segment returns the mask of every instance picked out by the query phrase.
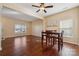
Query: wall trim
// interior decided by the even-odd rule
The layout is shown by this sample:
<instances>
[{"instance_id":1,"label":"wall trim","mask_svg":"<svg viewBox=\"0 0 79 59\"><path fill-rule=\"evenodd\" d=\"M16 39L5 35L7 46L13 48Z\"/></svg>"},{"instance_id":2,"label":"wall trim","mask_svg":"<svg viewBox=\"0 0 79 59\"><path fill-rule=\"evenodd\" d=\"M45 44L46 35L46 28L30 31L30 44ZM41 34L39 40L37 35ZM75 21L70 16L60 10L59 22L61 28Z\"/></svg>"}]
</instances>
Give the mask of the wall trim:
<instances>
[{"instance_id":1,"label":"wall trim","mask_svg":"<svg viewBox=\"0 0 79 59\"><path fill-rule=\"evenodd\" d=\"M32 36L30 35L20 35L22 36L17 36L9 37L5 37L4 40L10 38L22 37L27 36Z\"/></svg>"},{"instance_id":2,"label":"wall trim","mask_svg":"<svg viewBox=\"0 0 79 59\"><path fill-rule=\"evenodd\" d=\"M74 45L79 46L79 44L68 42L63 41L65 42L63 43L66 43Z\"/></svg>"}]
</instances>

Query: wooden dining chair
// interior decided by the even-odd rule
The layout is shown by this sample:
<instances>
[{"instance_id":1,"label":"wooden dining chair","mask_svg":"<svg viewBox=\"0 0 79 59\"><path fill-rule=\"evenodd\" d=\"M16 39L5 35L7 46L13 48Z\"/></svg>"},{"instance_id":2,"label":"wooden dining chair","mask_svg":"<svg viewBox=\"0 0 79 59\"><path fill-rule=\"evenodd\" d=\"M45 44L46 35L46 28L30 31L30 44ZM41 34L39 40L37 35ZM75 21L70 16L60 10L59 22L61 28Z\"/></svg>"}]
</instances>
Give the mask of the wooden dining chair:
<instances>
[{"instance_id":1,"label":"wooden dining chair","mask_svg":"<svg viewBox=\"0 0 79 59\"><path fill-rule=\"evenodd\" d=\"M51 34L49 34L53 31L46 31L46 42L48 46L49 42L50 44L52 40L51 39Z\"/></svg>"},{"instance_id":2,"label":"wooden dining chair","mask_svg":"<svg viewBox=\"0 0 79 59\"><path fill-rule=\"evenodd\" d=\"M42 44L43 46L43 41L46 40L46 44L47 46L50 42L52 46L52 44L54 45L54 41L55 41L53 37L56 35L54 34L50 34L53 32L57 32L57 30L47 30L44 32L42 32ZM53 35L53 36L52 37L52 35ZM53 42L53 43L52 43L52 42Z\"/></svg>"},{"instance_id":3,"label":"wooden dining chair","mask_svg":"<svg viewBox=\"0 0 79 59\"><path fill-rule=\"evenodd\" d=\"M51 37L51 33L50 35L51 31L46 30L45 32L42 32L42 46L44 42L43 41L45 40L47 46L51 41L52 43Z\"/></svg>"},{"instance_id":4,"label":"wooden dining chair","mask_svg":"<svg viewBox=\"0 0 79 59\"><path fill-rule=\"evenodd\" d=\"M58 45L58 51L61 50L59 49L63 47L63 37L64 31L61 32L61 33L56 36L52 37L54 38L53 45L57 44L56 43L57 41Z\"/></svg>"},{"instance_id":5,"label":"wooden dining chair","mask_svg":"<svg viewBox=\"0 0 79 59\"><path fill-rule=\"evenodd\" d=\"M62 31L60 35L61 37L60 36L61 42L62 47L63 45L63 39L64 31Z\"/></svg>"}]
</instances>

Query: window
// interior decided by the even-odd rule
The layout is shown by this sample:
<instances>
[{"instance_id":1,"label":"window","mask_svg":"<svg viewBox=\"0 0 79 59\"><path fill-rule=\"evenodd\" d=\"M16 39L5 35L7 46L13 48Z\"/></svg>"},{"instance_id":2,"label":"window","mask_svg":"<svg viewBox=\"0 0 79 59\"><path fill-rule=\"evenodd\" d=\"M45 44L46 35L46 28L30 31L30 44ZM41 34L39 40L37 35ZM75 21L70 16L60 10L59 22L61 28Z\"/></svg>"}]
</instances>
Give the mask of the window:
<instances>
[{"instance_id":1,"label":"window","mask_svg":"<svg viewBox=\"0 0 79 59\"><path fill-rule=\"evenodd\" d=\"M72 37L73 33L73 29L72 31L73 27L73 20L69 20L71 19L67 20L64 20L60 21L60 31L62 31L63 29L64 33L64 37Z\"/></svg>"},{"instance_id":2,"label":"window","mask_svg":"<svg viewBox=\"0 0 79 59\"><path fill-rule=\"evenodd\" d=\"M26 25L18 24L16 24L15 27L15 33L21 33L26 31Z\"/></svg>"}]
</instances>

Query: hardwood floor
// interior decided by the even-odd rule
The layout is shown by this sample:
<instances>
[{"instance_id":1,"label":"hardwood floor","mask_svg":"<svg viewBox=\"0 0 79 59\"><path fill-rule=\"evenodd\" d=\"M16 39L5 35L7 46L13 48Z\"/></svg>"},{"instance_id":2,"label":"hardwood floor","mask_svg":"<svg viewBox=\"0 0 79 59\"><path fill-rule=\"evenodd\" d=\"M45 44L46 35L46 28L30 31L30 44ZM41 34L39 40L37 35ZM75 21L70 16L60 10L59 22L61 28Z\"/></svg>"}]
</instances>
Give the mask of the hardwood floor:
<instances>
[{"instance_id":1,"label":"hardwood floor","mask_svg":"<svg viewBox=\"0 0 79 59\"><path fill-rule=\"evenodd\" d=\"M0 55L3 56L79 56L79 46L72 44L68 43L64 43L64 45L61 51L59 53L57 50L57 45L51 48L52 47L46 47L42 48L41 43L41 38L40 38L33 36L24 36L24 37L10 38L7 39L1 42L4 44L2 44L3 48L3 51L0 51Z\"/></svg>"}]
</instances>

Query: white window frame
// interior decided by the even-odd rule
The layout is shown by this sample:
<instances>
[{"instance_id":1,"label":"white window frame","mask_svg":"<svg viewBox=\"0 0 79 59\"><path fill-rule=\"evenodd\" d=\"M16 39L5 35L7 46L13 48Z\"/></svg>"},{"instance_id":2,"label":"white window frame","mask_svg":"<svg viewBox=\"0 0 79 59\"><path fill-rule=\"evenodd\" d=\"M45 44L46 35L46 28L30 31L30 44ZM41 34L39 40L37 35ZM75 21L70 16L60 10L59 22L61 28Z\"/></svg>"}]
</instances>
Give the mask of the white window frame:
<instances>
[{"instance_id":1,"label":"white window frame","mask_svg":"<svg viewBox=\"0 0 79 59\"><path fill-rule=\"evenodd\" d=\"M64 37L73 37L73 34L74 30L73 32L73 19L67 19L65 20L60 20L60 23L59 24L64 21L66 21L70 20L72 22L70 27L67 27L67 26L63 28L64 27L58 26L60 27L60 31L62 31L63 30L64 31ZM67 29L71 29L71 32L72 34L68 35L67 34L69 33L65 34L66 33L65 30L64 30L62 29ZM64 24L63 23L63 25L64 25ZM68 30L66 30L66 31L67 31Z\"/></svg>"},{"instance_id":2,"label":"white window frame","mask_svg":"<svg viewBox=\"0 0 79 59\"><path fill-rule=\"evenodd\" d=\"M26 32L26 25L24 24L15 24L15 31L14 29L15 33L22 33ZM17 26L21 26L17 29L19 29L17 32L16 28ZM24 26L24 27L23 28L23 26Z\"/></svg>"}]
</instances>

